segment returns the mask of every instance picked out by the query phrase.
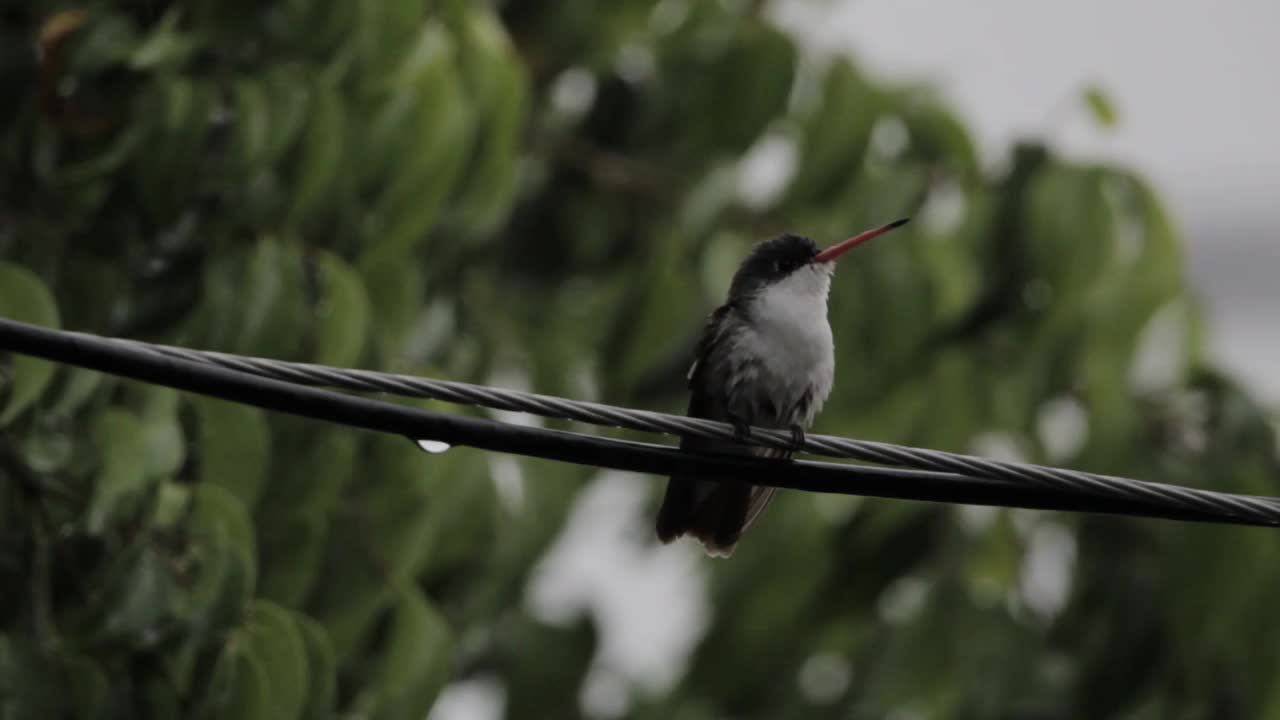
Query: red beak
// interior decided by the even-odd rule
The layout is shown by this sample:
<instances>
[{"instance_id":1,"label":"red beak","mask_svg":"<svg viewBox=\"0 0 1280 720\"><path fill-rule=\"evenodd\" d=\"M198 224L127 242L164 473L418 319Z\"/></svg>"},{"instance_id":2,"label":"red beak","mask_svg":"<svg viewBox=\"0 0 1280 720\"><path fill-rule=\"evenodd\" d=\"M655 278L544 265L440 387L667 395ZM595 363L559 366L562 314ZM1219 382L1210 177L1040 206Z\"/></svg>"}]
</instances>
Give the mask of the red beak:
<instances>
[{"instance_id":1,"label":"red beak","mask_svg":"<svg viewBox=\"0 0 1280 720\"><path fill-rule=\"evenodd\" d=\"M890 223L861 233L834 245L828 247L820 252L814 258L814 262L830 262L835 260L842 254L851 249L884 233L908 223L910 218L904 218Z\"/></svg>"}]
</instances>

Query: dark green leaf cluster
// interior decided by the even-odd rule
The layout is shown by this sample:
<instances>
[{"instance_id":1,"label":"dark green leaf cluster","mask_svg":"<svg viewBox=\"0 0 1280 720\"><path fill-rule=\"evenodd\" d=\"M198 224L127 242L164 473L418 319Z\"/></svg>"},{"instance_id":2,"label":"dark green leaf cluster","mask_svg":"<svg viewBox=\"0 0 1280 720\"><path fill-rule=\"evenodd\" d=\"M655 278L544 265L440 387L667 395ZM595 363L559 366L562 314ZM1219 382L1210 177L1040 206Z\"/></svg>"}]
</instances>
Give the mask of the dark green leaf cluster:
<instances>
[{"instance_id":1,"label":"dark green leaf cluster","mask_svg":"<svg viewBox=\"0 0 1280 720\"><path fill-rule=\"evenodd\" d=\"M1029 460L1256 494L1277 494L1275 433L1267 414L1204 360L1198 310L1186 287L1177 235L1152 188L1125 168L1072 162L1028 141L997 169L983 163L964 126L928 88L880 83L847 58L815 56L770 21L765 2L629 1L500 2L147 1L128 3L19 3L0 9L0 215L0 315L41 324L272 357L532 386L538 391L675 411L695 336L751 242L786 231L827 243L904 214L915 223L843 260L831 296L838 383L817 430L951 450L995 447ZM573 717L602 632L594 617L556 628L530 617L520 602L532 569L556 536L586 472L543 462L521 462L522 493L499 494L487 456L462 450L429 457L402 438L370 437L15 356L4 361L0 387L0 717L423 717L450 679L495 676L511 718ZM950 508L786 493L732 558L711 570L712 622L676 687L629 697L635 717L883 717L894 712L944 718L1254 718L1279 713L1274 532ZM1112 122L1110 103L1095 93L1087 98L1100 121Z\"/></svg>"},{"instance_id":2,"label":"dark green leaf cluster","mask_svg":"<svg viewBox=\"0 0 1280 720\"><path fill-rule=\"evenodd\" d=\"M426 368L431 361L475 377L477 356L451 348L456 273L467 253L483 250L508 212L518 185L521 137L528 115L528 74L496 12L483 6L427 9L420 3L102 3L80 8L37 2L3 12L3 91L8 98L0 138L0 313L20 320L340 365ZM507 572L488 584L462 583L461 565L526 567L556 526L513 532L514 552L491 542L499 511L483 457L458 454L432 460L401 439L371 438L18 357L6 360L0 413L4 432L0 462L0 717L330 717L340 710L384 718L421 717L456 668L457 638L506 595ZM421 344L423 315L447 322L432 347Z\"/></svg>"}]
</instances>

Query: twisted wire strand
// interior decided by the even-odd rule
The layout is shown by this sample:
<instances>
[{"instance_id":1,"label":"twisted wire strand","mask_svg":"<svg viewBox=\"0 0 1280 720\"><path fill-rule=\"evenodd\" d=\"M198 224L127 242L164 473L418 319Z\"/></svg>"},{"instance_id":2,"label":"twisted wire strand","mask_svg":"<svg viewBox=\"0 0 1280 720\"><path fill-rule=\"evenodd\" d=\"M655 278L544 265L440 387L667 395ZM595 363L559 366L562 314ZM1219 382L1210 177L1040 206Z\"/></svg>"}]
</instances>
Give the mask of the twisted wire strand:
<instances>
[{"instance_id":1,"label":"twisted wire strand","mask_svg":"<svg viewBox=\"0 0 1280 720\"><path fill-rule=\"evenodd\" d=\"M400 374L340 368L160 345L116 338L104 338L112 342L160 354L298 384L430 399L646 432L724 440L736 439L734 427L726 423L486 386ZM956 453L825 435L807 435L801 449L815 455L925 470L943 471L969 476L998 478L1020 483L1108 498L1147 501L1187 510L1210 511L1272 525L1280 525L1280 499L1233 494L1037 465L994 460ZM790 432L753 427L748 442L772 448L796 449ZM74 333L88 338L103 339L98 336Z\"/></svg>"}]
</instances>

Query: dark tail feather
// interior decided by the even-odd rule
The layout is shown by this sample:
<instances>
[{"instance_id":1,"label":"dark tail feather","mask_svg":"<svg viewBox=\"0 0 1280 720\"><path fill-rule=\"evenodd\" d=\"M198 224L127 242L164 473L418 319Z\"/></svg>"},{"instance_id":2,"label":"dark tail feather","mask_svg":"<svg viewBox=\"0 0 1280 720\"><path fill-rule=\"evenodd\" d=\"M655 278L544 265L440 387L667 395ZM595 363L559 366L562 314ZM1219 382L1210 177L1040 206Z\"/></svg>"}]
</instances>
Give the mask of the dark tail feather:
<instances>
[{"instance_id":1,"label":"dark tail feather","mask_svg":"<svg viewBox=\"0 0 1280 720\"><path fill-rule=\"evenodd\" d=\"M696 505L696 481L673 477L668 482L665 494L656 520L656 530L659 540L664 543L670 543L689 531Z\"/></svg>"},{"instance_id":2,"label":"dark tail feather","mask_svg":"<svg viewBox=\"0 0 1280 720\"><path fill-rule=\"evenodd\" d=\"M730 557L745 527L753 487L737 483L717 483L709 495L697 509L689 533L699 540L708 554L717 557Z\"/></svg>"},{"instance_id":3,"label":"dark tail feather","mask_svg":"<svg viewBox=\"0 0 1280 720\"><path fill-rule=\"evenodd\" d=\"M775 493L775 488L735 482L720 482L701 480L685 476L673 476L669 480L656 523L656 534L663 543L669 543L686 534L698 538L709 555L721 557L730 557L741 536L754 522ZM738 455L744 454L781 459L790 458L791 452L782 450L744 446L738 443L684 438L679 447Z\"/></svg>"},{"instance_id":4,"label":"dark tail feather","mask_svg":"<svg viewBox=\"0 0 1280 720\"><path fill-rule=\"evenodd\" d=\"M709 555L721 557L730 557L741 536L771 497L774 489L729 482L698 481L674 476L669 482L664 500L657 519L657 535L662 542L668 543L685 534L691 535L700 541Z\"/></svg>"}]
</instances>

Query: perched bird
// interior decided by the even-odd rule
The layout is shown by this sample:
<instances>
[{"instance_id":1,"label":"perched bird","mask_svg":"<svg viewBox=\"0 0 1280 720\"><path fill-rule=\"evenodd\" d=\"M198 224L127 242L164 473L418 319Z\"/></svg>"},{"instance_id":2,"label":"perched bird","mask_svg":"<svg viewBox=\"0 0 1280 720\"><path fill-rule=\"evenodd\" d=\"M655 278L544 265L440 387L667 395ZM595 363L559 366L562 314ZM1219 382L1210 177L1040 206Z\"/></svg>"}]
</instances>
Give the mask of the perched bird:
<instances>
[{"instance_id":1,"label":"perched bird","mask_svg":"<svg viewBox=\"0 0 1280 720\"><path fill-rule=\"evenodd\" d=\"M732 423L739 440L747 440L750 426L791 430L796 449L803 445L804 435L831 392L835 365L832 333L827 317L827 299L835 260L849 249L908 222L906 218L860 234L820 251L811 239L787 234L758 244L735 273L726 302L707 318L687 379L691 393L687 415ZM677 474L670 478L656 524L657 535L664 544L688 533L698 539L710 555L726 557L773 496L775 488L742 483L709 481ZM793 452L731 442L685 437L680 448L788 459Z\"/></svg>"}]
</instances>

